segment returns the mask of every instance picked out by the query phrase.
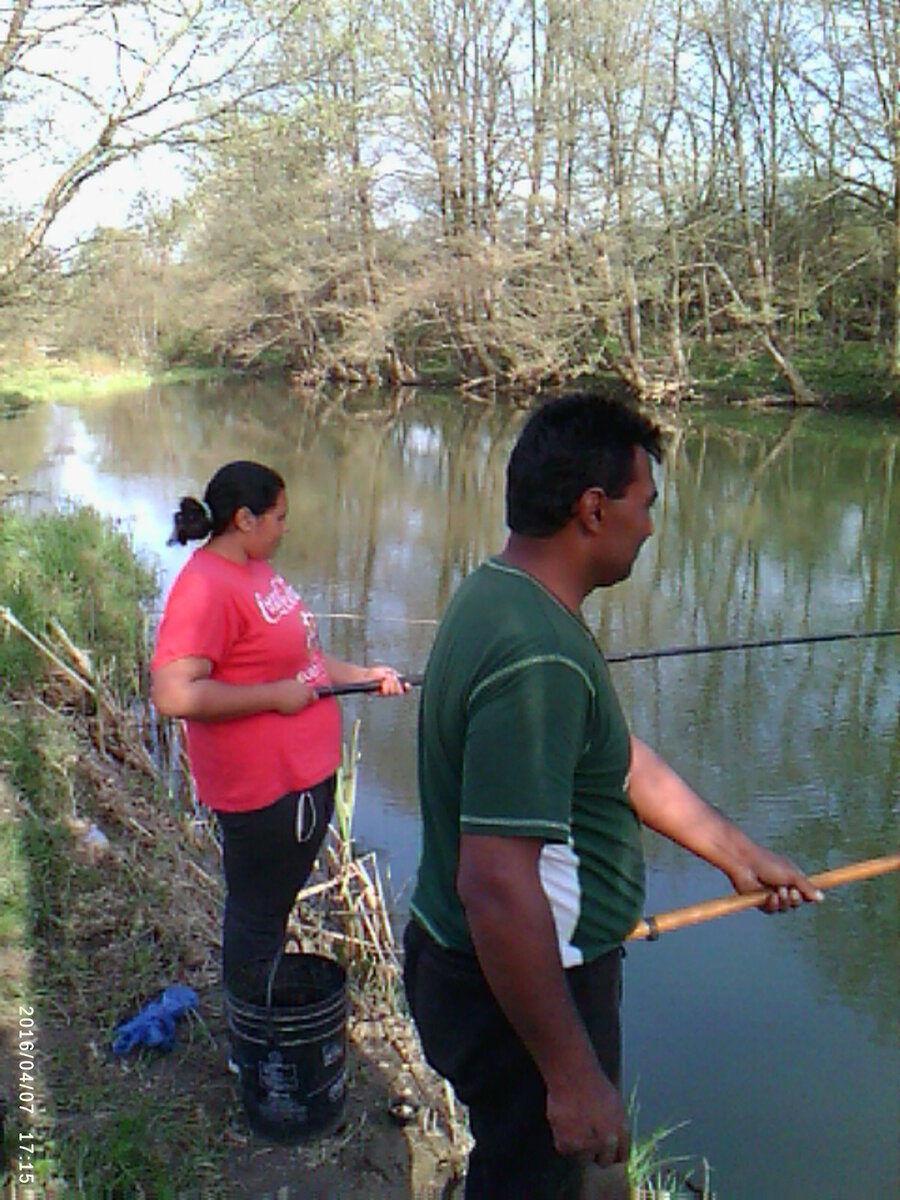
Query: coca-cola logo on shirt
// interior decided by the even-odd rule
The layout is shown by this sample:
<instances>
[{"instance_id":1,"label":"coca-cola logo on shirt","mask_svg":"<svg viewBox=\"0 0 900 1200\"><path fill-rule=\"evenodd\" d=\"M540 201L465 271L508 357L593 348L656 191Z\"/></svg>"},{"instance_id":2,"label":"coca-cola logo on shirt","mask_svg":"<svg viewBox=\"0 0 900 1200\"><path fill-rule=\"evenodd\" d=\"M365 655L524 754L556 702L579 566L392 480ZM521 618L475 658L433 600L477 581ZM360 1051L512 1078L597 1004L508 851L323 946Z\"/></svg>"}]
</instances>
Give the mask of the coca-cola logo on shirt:
<instances>
[{"instance_id":1,"label":"coca-cola logo on shirt","mask_svg":"<svg viewBox=\"0 0 900 1200\"><path fill-rule=\"evenodd\" d=\"M300 604L300 598L297 592L280 576L273 576L271 580L268 593L263 597L258 591L254 593L255 601L264 620L270 624L276 624L285 617L291 615Z\"/></svg>"},{"instance_id":2,"label":"coca-cola logo on shirt","mask_svg":"<svg viewBox=\"0 0 900 1200\"><path fill-rule=\"evenodd\" d=\"M304 627L307 649L311 656L321 651L321 647L315 618L313 614L302 608L300 616L301 621Z\"/></svg>"},{"instance_id":3,"label":"coca-cola logo on shirt","mask_svg":"<svg viewBox=\"0 0 900 1200\"><path fill-rule=\"evenodd\" d=\"M299 681L313 687L319 684L328 682L328 678L320 659L316 658L308 666L297 673L296 678Z\"/></svg>"}]
</instances>

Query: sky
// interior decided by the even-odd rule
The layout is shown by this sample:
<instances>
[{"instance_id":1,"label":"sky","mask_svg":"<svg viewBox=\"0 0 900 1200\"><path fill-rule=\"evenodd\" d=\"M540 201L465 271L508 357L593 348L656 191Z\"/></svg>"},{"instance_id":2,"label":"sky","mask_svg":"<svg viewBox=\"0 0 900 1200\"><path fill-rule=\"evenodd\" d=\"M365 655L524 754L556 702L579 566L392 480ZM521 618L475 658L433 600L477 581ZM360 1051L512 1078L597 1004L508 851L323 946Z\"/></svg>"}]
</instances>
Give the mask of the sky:
<instances>
[{"instance_id":1,"label":"sky","mask_svg":"<svg viewBox=\"0 0 900 1200\"><path fill-rule=\"evenodd\" d=\"M176 12L163 5L84 5L77 0L34 0L22 34L22 52L0 84L0 206L22 212L34 211L47 195L62 170L97 141L109 115L138 114L114 136L114 144L155 133L193 113L193 96L178 97L178 89L197 81L208 82L231 67L247 46L247 38L229 24L226 50L221 47L222 22L228 19L222 0L199 0L197 24L186 27ZM163 200L183 195L188 184L183 157L162 148L145 151L138 159L121 161L84 183L51 227L46 242L60 249L91 233L97 225L126 225L136 199L144 192ZM0 47L8 36L11 10L8 0L0 0ZM175 89L176 99L167 99L170 87Z\"/></svg>"},{"instance_id":2,"label":"sky","mask_svg":"<svg viewBox=\"0 0 900 1200\"><path fill-rule=\"evenodd\" d=\"M118 163L85 184L73 200L61 213L48 232L47 244L61 250L90 235L97 226L126 227L136 202L143 193L151 196L161 204L185 195L188 183L182 160L169 150L149 150L136 160L128 160ZM36 177L34 195L36 200L40 195L40 185L49 179L49 172Z\"/></svg>"}]
</instances>

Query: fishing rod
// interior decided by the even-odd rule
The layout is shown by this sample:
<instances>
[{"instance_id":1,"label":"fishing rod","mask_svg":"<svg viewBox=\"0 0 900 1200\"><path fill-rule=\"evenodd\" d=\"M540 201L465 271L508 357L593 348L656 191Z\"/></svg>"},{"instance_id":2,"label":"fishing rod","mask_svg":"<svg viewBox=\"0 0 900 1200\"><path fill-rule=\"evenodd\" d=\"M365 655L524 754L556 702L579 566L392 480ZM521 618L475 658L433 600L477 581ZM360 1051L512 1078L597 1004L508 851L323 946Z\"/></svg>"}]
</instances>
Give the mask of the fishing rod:
<instances>
[{"instance_id":1,"label":"fishing rod","mask_svg":"<svg viewBox=\"0 0 900 1200\"><path fill-rule=\"evenodd\" d=\"M315 698L322 698L360 693L372 693L380 690L381 683L378 679L354 683L328 685L314 688ZM398 675L400 682L411 687L419 687L422 683L425 675L419 674Z\"/></svg>"},{"instance_id":2,"label":"fishing rod","mask_svg":"<svg viewBox=\"0 0 900 1200\"><path fill-rule=\"evenodd\" d=\"M868 632L841 632L826 634L714 643L697 646L676 646L605 655L607 663L621 663L687 656L785 646L795 646L852 640L865 640L900 636L900 627ZM315 689L316 696L320 698L358 693L372 693L380 690L380 681L366 681L358 683L325 686ZM424 676L420 674L400 675L401 682L413 687L421 686Z\"/></svg>"},{"instance_id":3,"label":"fishing rod","mask_svg":"<svg viewBox=\"0 0 900 1200\"><path fill-rule=\"evenodd\" d=\"M772 893L772 889L760 889L747 894L725 896L641 919L625 940L657 940L661 934L708 921L737 912L761 906ZM846 865L808 877L811 884L823 891L838 886L883 875L900 869L900 853Z\"/></svg>"},{"instance_id":4,"label":"fishing rod","mask_svg":"<svg viewBox=\"0 0 900 1200\"><path fill-rule=\"evenodd\" d=\"M851 640L861 640L900 636L900 627L868 632L842 632L827 634L714 643L697 646L679 646L630 652L606 656L606 662L616 663L684 656L784 646L794 646Z\"/></svg>"}]
</instances>

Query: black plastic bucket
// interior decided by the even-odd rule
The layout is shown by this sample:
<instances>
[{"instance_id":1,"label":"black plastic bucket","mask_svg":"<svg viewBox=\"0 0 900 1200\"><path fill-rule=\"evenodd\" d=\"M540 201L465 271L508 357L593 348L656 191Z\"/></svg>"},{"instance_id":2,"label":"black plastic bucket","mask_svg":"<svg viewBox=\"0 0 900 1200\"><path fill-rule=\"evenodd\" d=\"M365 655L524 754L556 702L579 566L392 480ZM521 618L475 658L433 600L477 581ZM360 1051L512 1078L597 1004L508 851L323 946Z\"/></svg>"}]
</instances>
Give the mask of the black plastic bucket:
<instances>
[{"instance_id":1,"label":"black plastic bucket","mask_svg":"<svg viewBox=\"0 0 900 1200\"><path fill-rule=\"evenodd\" d=\"M242 1097L250 1127L265 1137L282 1142L297 1142L308 1136L325 1132L335 1124L342 1113L346 1086L346 974L343 967L333 960L316 954L286 954L281 949L273 962L250 964L225 989L226 1018L232 1041L232 1056L240 1072Z\"/></svg>"}]
</instances>

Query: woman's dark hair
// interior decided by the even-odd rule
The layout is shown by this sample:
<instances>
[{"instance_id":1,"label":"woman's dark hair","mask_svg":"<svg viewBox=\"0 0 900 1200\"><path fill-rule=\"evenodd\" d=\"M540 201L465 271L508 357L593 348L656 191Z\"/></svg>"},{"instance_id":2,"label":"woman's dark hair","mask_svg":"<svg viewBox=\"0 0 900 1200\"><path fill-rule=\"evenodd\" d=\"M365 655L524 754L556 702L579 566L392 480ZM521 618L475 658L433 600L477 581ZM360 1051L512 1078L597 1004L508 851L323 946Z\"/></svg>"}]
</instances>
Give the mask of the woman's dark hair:
<instances>
[{"instance_id":1,"label":"woman's dark hair","mask_svg":"<svg viewBox=\"0 0 900 1200\"><path fill-rule=\"evenodd\" d=\"M187 542L221 534L227 530L236 512L244 507L258 517L274 506L280 493L285 490L284 480L275 470L255 462L240 460L226 464L215 473L206 486L202 502L191 496L182 497L178 509L173 515L173 530L167 544L179 543L183 545Z\"/></svg>"},{"instance_id":2,"label":"woman's dark hair","mask_svg":"<svg viewBox=\"0 0 900 1200\"><path fill-rule=\"evenodd\" d=\"M663 436L660 427L626 403L587 392L575 392L545 403L531 415L520 433L507 465L506 520L511 531L530 537L547 537L562 529L571 518L578 498L589 488L600 487L610 498L620 497L633 478L635 449L642 446L657 462L661 457Z\"/></svg>"}]
</instances>

